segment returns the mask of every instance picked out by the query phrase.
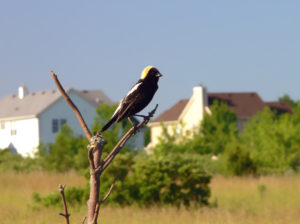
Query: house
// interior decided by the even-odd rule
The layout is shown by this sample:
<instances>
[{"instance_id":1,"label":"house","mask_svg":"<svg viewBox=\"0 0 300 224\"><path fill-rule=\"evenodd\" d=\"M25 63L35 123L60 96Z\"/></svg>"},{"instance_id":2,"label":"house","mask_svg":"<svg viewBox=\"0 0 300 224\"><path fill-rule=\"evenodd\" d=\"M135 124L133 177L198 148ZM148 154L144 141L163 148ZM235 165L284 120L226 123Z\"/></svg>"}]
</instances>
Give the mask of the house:
<instances>
[{"instance_id":1,"label":"house","mask_svg":"<svg viewBox=\"0 0 300 224\"><path fill-rule=\"evenodd\" d=\"M32 156L36 151L40 143L49 143L54 142L57 134L64 123L72 128L76 136L84 136L82 129L74 113L58 90L41 91L29 93L26 87L23 86L18 88L18 94L8 95L0 100L0 149L9 148L12 152L19 153L24 156ZM66 90L67 93L79 109L87 125L90 126L93 124L97 106L101 104L112 104L112 101L100 90L76 90L71 88ZM143 147L144 141L142 134L136 136L133 142L139 148Z\"/></svg>"},{"instance_id":2,"label":"house","mask_svg":"<svg viewBox=\"0 0 300 224\"><path fill-rule=\"evenodd\" d=\"M193 96L189 99L183 99L161 114L149 124L151 131L151 142L149 147L156 145L162 135L163 129L161 124L163 123L169 134L175 133L174 131L178 134L183 133L187 133L187 131L192 131L198 127L205 113L211 113L209 106L212 105L215 100L226 102L228 106L237 115L237 126L239 130L242 130L246 121L259 111L263 110L267 106L279 113L283 113L287 112L292 113L292 110L290 106L287 102L264 102L256 92L237 92L215 93L208 93L206 89L202 86L197 86L193 88Z\"/></svg>"}]
</instances>

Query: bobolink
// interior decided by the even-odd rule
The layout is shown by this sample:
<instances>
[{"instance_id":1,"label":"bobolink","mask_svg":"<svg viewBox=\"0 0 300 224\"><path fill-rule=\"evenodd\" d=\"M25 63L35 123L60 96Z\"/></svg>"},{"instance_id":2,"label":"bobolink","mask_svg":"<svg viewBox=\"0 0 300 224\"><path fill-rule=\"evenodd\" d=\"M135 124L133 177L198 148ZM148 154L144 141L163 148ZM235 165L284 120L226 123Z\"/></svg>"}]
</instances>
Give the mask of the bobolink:
<instances>
[{"instance_id":1,"label":"bobolink","mask_svg":"<svg viewBox=\"0 0 300 224\"><path fill-rule=\"evenodd\" d=\"M101 132L103 132L111 126L114 122L118 122L122 120L127 117L131 121L130 117L134 115L144 109L151 101L154 95L158 88L158 79L162 76L159 71L155 67L151 66L147 66L142 72L141 77L135 85L131 89L124 98L120 101L119 105L109 121L102 129Z\"/></svg>"}]
</instances>

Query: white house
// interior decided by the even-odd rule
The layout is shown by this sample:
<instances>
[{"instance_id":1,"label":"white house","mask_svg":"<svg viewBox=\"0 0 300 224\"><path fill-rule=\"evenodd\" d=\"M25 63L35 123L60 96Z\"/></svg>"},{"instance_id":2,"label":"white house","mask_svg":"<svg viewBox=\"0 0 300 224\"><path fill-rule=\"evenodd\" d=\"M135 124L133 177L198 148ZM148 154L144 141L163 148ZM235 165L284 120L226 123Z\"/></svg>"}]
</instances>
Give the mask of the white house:
<instances>
[{"instance_id":1,"label":"white house","mask_svg":"<svg viewBox=\"0 0 300 224\"><path fill-rule=\"evenodd\" d=\"M25 86L19 87L18 95L8 95L0 100L0 149L9 148L12 152L19 153L24 156L32 156L37 149L40 143L47 143L54 142L55 138L61 127L65 123L73 129L75 135L79 136L84 134L78 121L74 113L70 107L66 102L58 90L42 91L29 93ZM80 91L72 89L65 90L81 112L88 126L92 124L96 115L96 107L103 103L112 104L111 100L100 90L86 90ZM135 138L133 142L139 148L143 147L144 143L143 135L139 134Z\"/></svg>"}]
</instances>

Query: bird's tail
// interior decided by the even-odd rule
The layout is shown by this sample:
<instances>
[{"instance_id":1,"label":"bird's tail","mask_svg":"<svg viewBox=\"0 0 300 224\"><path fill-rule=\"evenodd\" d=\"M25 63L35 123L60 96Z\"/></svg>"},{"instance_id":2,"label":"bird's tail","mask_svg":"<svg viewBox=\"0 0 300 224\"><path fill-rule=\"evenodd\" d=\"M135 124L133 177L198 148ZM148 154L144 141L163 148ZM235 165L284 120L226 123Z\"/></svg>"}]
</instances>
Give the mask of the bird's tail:
<instances>
[{"instance_id":1,"label":"bird's tail","mask_svg":"<svg viewBox=\"0 0 300 224\"><path fill-rule=\"evenodd\" d=\"M117 116L113 116L105 125L101 130L101 133L108 129L116 120L117 118Z\"/></svg>"}]
</instances>

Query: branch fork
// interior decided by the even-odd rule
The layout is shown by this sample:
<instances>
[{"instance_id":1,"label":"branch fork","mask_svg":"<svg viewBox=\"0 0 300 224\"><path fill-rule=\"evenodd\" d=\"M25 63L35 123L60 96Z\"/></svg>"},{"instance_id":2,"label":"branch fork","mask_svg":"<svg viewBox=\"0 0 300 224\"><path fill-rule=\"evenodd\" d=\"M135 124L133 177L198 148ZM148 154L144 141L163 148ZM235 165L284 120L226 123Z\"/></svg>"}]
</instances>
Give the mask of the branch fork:
<instances>
[{"instance_id":1,"label":"branch fork","mask_svg":"<svg viewBox=\"0 0 300 224\"><path fill-rule=\"evenodd\" d=\"M88 213L87 217L88 221L88 224L97 224L98 215L101 206L106 200L110 195L115 185L117 177L116 176L114 180L109 189L107 193L102 200L99 201L100 181L100 176L102 173L109 165L124 146L127 141L140 130L143 126L147 124L153 116L156 111L158 103L153 110L149 112L147 116L141 115L135 115L143 118L143 120L139 123L131 128L119 141L113 149L101 163L102 152L106 142L100 134L101 133L97 132L92 135L83 118L80 112L76 106L67 94L63 87L59 81L56 74L51 71L52 77L58 89L75 114L86 136L89 141L88 150L88 157L90 165L90 197L88 201ZM59 189L63 200L64 208L65 213L58 213L63 216L64 216L67 224L69 224L69 218L70 214L68 212L67 206L64 193L65 185L59 185ZM86 217L82 220L82 224L86 221Z\"/></svg>"}]
</instances>

